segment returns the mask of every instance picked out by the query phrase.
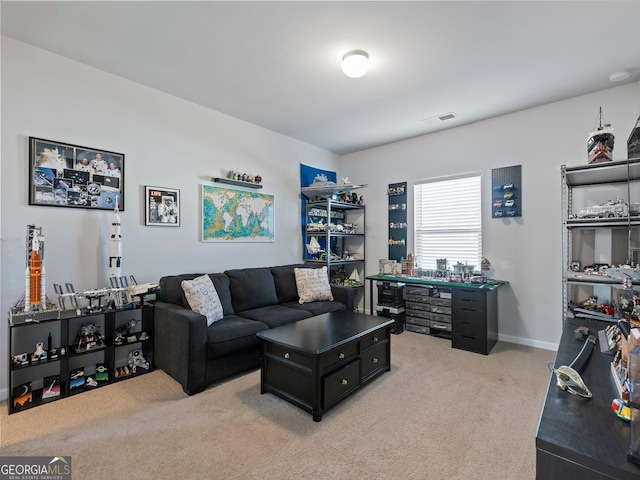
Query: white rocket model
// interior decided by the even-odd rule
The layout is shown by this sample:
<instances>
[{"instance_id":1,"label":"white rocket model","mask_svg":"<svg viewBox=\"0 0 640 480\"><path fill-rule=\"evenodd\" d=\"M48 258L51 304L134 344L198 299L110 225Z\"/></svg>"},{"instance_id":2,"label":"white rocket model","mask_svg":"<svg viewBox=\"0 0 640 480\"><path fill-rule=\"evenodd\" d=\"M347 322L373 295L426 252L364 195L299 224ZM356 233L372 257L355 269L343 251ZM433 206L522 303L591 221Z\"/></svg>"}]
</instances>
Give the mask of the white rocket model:
<instances>
[{"instance_id":1,"label":"white rocket model","mask_svg":"<svg viewBox=\"0 0 640 480\"><path fill-rule=\"evenodd\" d=\"M29 312L39 310L44 310L47 308L46 297L46 273L45 268L42 262L43 257L40 247L45 238L40 236L34 226L30 251L28 257L28 261L25 273L25 294L24 311Z\"/></svg>"},{"instance_id":2,"label":"white rocket model","mask_svg":"<svg viewBox=\"0 0 640 480\"><path fill-rule=\"evenodd\" d=\"M109 278L116 277L118 280L121 276L122 244L122 240L120 228L121 226L117 201L112 219L111 227L110 244L109 271Z\"/></svg>"}]
</instances>

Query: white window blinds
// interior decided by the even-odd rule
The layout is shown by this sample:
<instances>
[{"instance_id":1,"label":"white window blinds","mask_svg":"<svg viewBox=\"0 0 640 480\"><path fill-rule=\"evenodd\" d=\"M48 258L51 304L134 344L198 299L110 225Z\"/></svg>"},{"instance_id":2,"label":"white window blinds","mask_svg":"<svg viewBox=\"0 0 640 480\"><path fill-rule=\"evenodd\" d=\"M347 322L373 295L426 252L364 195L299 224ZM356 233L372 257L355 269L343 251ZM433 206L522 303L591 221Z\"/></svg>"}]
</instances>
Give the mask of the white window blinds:
<instances>
[{"instance_id":1,"label":"white window blinds","mask_svg":"<svg viewBox=\"0 0 640 480\"><path fill-rule=\"evenodd\" d=\"M474 175L462 177L426 181L414 185L414 245L417 267L428 270L436 270L436 259L446 258L450 270L458 262L474 266L479 270L482 253L481 196L481 175Z\"/></svg>"}]
</instances>

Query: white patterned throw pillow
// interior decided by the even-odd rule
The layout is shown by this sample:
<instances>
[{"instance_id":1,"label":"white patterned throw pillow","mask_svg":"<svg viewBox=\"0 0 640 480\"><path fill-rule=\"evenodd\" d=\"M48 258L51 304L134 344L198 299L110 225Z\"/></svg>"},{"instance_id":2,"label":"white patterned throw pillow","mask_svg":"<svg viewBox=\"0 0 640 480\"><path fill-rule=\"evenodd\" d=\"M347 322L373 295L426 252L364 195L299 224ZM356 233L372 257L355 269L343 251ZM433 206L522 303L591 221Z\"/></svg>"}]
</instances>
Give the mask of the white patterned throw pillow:
<instances>
[{"instance_id":1,"label":"white patterned throw pillow","mask_svg":"<svg viewBox=\"0 0 640 480\"><path fill-rule=\"evenodd\" d=\"M216 290L210 277L207 274L197 277L192 280L183 280L181 283L187 301L192 310L206 316L208 326L223 318L223 308Z\"/></svg>"},{"instance_id":2,"label":"white patterned throw pillow","mask_svg":"<svg viewBox=\"0 0 640 480\"><path fill-rule=\"evenodd\" d=\"M327 266L320 268L295 268L294 270L299 300L300 304L318 301L332 301L333 299L329 280Z\"/></svg>"}]
</instances>

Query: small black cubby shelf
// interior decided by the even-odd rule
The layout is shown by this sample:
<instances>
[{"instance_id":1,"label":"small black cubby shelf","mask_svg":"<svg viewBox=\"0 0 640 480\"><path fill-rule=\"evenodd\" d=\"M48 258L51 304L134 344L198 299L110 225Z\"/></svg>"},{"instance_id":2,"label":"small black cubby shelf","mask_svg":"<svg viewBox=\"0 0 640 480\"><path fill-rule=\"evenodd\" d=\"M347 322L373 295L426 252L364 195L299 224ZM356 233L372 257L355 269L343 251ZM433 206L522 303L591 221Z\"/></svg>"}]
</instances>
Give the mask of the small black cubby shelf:
<instances>
[{"instance_id":1,"label":"small black cubby shelf","mask_svg":"<svg viewBox=\"0 0 640 480\"><path fill-rule=\"evenodd\" d=\"M406 258L407 254L406 239L408 230L407 225L407 182L389 184L387 192L388 196L388 217L389 221L388 236L388 259L399 261Z\"/></svg>"},{"instance_id":2,"label":"small black cubby shelf","mask_svg":"<svg viewBox=\"0 0 640 480\"><path fill-rule=\"evenodd\" d=\"M62 311L59 318L33 322L9 324L9 376L8 409L11 414L149 372L153 370L153 344L154 326L153 305L145 304L136 308L77 315L72 311ZM82 326L92 324L97 326L96 345L89 348L76 348L78 335ZM145 362L132 362L149 367L138 366L134 373L129 367L129 354L139 350Z\"/></svg>"}]
</instances>

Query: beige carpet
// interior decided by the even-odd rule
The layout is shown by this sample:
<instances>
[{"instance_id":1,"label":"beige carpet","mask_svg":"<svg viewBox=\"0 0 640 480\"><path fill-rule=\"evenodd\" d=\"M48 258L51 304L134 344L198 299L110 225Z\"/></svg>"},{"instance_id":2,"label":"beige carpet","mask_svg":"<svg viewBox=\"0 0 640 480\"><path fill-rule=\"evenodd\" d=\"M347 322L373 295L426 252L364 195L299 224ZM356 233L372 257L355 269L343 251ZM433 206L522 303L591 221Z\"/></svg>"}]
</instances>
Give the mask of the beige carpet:
<instances>
[{"instance_id":1,"label":"beige carpet","mask_svg":"<svg viewBox=\"0 0 640 480\"><path fill-rule=\"evenodd\" d=\"M1 455L71 456L73 480L150 479L386 479L535 479L535 434L549 377L547 366L554 358L554 352L499 342L488 357L450 348L449 340L408 332L392 337L392 369L325 414L321 423L312 422L311 415L270 394L260 395L258 370L188 397L165 372L159 371L8 416L5 404L0 415L0 437Z\"/></svg>"}]
</instances>

